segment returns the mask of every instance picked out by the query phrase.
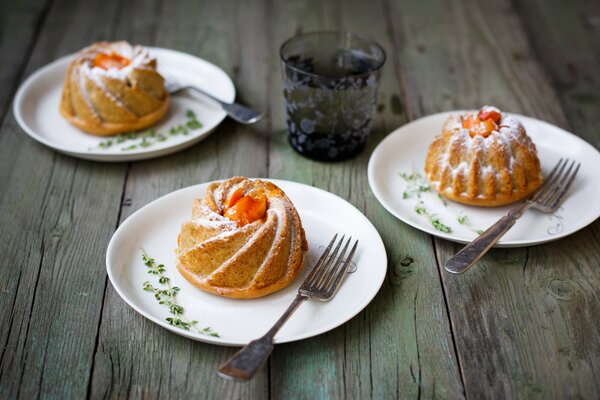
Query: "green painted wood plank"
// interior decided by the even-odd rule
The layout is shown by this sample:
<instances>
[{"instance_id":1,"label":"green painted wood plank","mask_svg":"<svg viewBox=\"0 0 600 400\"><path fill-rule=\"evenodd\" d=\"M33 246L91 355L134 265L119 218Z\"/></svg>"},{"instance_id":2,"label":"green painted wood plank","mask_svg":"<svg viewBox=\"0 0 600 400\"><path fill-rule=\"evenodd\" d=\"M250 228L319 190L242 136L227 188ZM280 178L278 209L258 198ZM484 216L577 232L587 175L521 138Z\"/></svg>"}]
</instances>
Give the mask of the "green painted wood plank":
<instances>
[{"instance_id":1,"label":"green painted wood plank","mask_svg":"<svg viewBox=\"0 0 600 400\"><path fill-rule=\"evenodd\" d=\"M592 316L597 314L598 261L598 230L592 227L559 242L539 247L490 251L476 268L461 276L449 276L440 266L461 247L442 240L435 240L441 276L443 280L462 371L468 397L580 397L594 398L598 396L593 372L597 371L598 323ZM523 26L529 23L517 15L509 2L450 2L390 3L394 32L398 42L403 44L398 54L407 82L407 107L414 117L453 108L474 108L486 103L496 104L501 108L530 115L567 127L568 123L560 104L559 97L529 44ZM562 18L561 12L545 10L556 18ZM429 29L423 29L423 21L430 21Z\"/></svg>"},{"instance_id":2,"label":"green painted wood plank","mask_svg":"<svg viewBox=\"0 0 600 400\"><path fill-rule=\"evenodd\" d=\"M271 361L271 394L273 398L382 398L435 397L462 398L462 387L452 341L431 239L396 220L377 203L368 187L366 169L369 156L379 141L388 133L407 120L400 101L401 82L397 69L400 65L394 57L394 47L384 22L386 10L382 4L354 1L346 2L277 3L273 8L271 35L275 38L271 52L276 54L280 43L295 32L328 29L346 29L373 37L387 49L389 57L381 84L378 112L368 148L354 160L338 163L318 163L301 157L292 150L285 137L282 85L280 78L272 85L270 113L273 117L275 135L271 143L269 176L294 180L326 189L348 200L357 207L374 223L384 240L389 259L388 276L379 294L367 308L351 321L331 332L302 342L277 346ZM271 64L272 76L280 75L279 62Z\"/></svg>"},{"instance_id":3,"label":"green painted wood plank","mask_svg":"<svg viewBox=\"0 0 600 400\"><path fill-rule=\"evenodd\" d=\"M600 4L596 1L587 1L563 2L554 0L550 1L515 2L515 7L520 11L524 30L531 42L532 51L543 65L564 109L569 123L568 127L576 134L585 139L596 147L600 149L600 77L597 71L600 69L600 14Z\"/></svg>"},{"instance_id":4,"label":"green painted wood plank","mask_svg":"<svg viewBox=\"0 0 600 400\"><path fill-rule=\"evenodd\" d=\"M45 0L30 0L15 2L0 2L0 57L3 61L0 70L0 121L3 121L5 115L9 108L12 97L17 88L17 84L20 80L24 65L27 61L41 25L45 19L49 1Z\"/></svg>"},{"instance_id":5,"label":"green painted wood plank","mask_svg":"<svg viewBox=\"0 0 600 400\"><path fill-rule=\"evenodd\" d=\"M1 244L0 279L3 291L1 320L3 345L0 366L0 398L33 398L39 396L62 398L84 397L87 391L105 283L104 255L105 245L116 224L125 166L84 162L58 154L26 137L16 125L13 116L9 115L2 126L0 140L0 167L3 187L0 214ZM117 1L108 1L98 5L59 0L54 3L43 25L26 70L26 75L63 54L74 51L109 34L115 16L120 15Z\"/></svg>"},{"instance_id":6,"label":"green painted wood plank","mask_svg":"<svg viewBox=\"0 0 600 400\"><path fill-rule=\"evenodd\" d=\"M262 399L268 396L268 375L265 369L252 382L242 384L225 381L216 375L216 367L234 353L235 349L196 342L166 331L143 318L124 303L109 283L106 293L98 346L95 358L91 392L93 398L110 397L132 397L165 398L171 397L216 399L227 398ZM264 31L266 9L259 3L247 8L232 2L222 3L187 1L167 2L158 12L153 45L172 48L202 57L224 68L234 79L239 98L245 99L259 109L266 109L268 79L264 61L271 57L265 45L269 40ZM188 150L164 158L132 164L128 175L121 221L149 202L176 189L216 179L227 178L236 175L265 176L267 168L267 141L258 128L240 126L227 119L209 138Z\"/></svg>"},{"instance_id":7,"label":"green painted wood plank","mask_svg":"<svg viewBox=\"0 0 600 400\"><path fill-rule=\"evenodd\" d=\"M566 9L552 2L535 20L535 4L519 5L520 18L508 3L386 3L376 6L351 2L251 4L247 7L192 2L109 4L73 3L59 0L50 12L27 68L28 73L50 60L100 38L122 38L191 52L222 65L234 77L242 98L270 111L271 116L255 130L225 122L207 141L177 155L131 165L126 175L125 166L82 162L58 155L24 137L10 115L0 129L0 183L3 188L0 206L1 260L0 269L1 310L0 397L84 397L94 356L91 397L185 397L230 398L431 397L462 397L462 388L440 285L441 273L469 397L597 397L598 387L593 379L598 367L598 277L594 263L600 258L598 224L555 244L527 249L493 251L473 273L455 279L435 270L435 251L440 265L460 247L435 240L396 221L379 206L369 191L365 174L368 155L385 134L405 120L444 109L479 106L482 101L576 128L578 133L597 145L594 109L597 62L591 59L599 42L580 35L594 31L593 17L594 3L578 3ZM191 342L156 327L128 308L106 282L103 260L105 245L117 221L123 184L127 184L121 220L152 199L183 186L240 173L297 180L328 189L352 202L372 220L384 238L390 261L388 278L375 301L352 321L324 336L277 347L268 372L264 370L250 385L231 384L217 379L213 369L234 350ZM283 105L277 46L295 31L339 27L367 33L392 49L380 97L381 108L369 148L355 160L337 164L321 164L299 158L290 148L283 134ZM553 33L561 17L568 21L564 37ZM94 342L99 318L101 326L95 355ZM571 65L562 65L559 54L567 54ZM261 134L275 131L269 143Z\"/></svg>"},{"instance_id":8,"label":"green painted wood plank","mask_svg":"<svg viewBox=\"0 0 600 400\"><path fill-rule=\"evenodd\" d=\"M31 55L31 50L39 32L40 27L46 17L48 1L44 0L33 0L17 2L0 2L0 57L3 61L0 70L0 124L4 121L7 114L10 109L10 104L21 80L28 60ZM6 182L10 173L10 168L0 168L0 183ZM6 130L0 130L0 144L5 138ZM0 199L4 194L4 190L0 194Z\"/></svg>"},{"instance_id":9,"label":"green painted wood plank","mask_svg":"<svg viewBox=\"0 0 600 400\"><path fill-rule=\"evenodd\" d=\"M0 72L0 121L3 121L13 95L16 90L20 75L30 55L28 50L33 47L38 27L45 17L46 1L34 1L29 3L21 2L3 2L0 6L0 58L4 60ZM14 278L4 281L0 286L0 309L8 311L13 305L19 280ZM4 167L0 169L0 181L5 188L10 172L10 168ZM9 334L10 324L1 324L0 329L0 340L4 339L4 343ZM6 347L2 346L0 361L6 351ZM0 196L1 200L7 192L2 190ZM0 130L0 135L7 132L7 130ZM12 40L5 40L10 36Z\"/></svg>"}]
</instances>

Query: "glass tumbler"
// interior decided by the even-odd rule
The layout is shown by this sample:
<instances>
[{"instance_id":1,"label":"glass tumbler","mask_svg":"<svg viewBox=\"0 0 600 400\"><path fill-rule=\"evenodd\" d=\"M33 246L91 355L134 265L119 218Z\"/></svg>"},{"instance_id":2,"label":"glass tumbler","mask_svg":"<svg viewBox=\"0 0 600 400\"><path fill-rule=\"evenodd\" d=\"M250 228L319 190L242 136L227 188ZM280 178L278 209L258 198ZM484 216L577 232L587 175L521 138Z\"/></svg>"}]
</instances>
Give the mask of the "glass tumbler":
<instances>
[{"instance_id":1,"label":"glass tumbler","mask_svg":"<svg viewBox=\"0 0 600 400\"><path fill-rule=\"evenodd\" d=\"M347 32L315 32L295 36L283 43L280 50L280 55L282 62L286 116L289 142L298 153L313 159L325 161L334 161L352 158L365 148L371 127L377 99L377 93L382 67L385 63L386 55L382 47L371 39Z\"/></svg>"}]
</instances>

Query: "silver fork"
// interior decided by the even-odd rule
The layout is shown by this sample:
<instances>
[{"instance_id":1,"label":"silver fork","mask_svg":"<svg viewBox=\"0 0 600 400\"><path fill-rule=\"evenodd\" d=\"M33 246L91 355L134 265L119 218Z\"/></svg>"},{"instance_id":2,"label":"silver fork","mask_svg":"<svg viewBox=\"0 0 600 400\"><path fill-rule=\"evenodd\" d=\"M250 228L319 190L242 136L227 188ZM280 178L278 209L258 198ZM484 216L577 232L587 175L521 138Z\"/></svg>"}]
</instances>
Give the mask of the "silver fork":
<instances>
[{"instance_id":1,"label":"silver fork","mask_svg":"<svg viewBox=\"0 0 600 400\"><path fill-rule=\"evenodd\" d=\"M575 179L581 165L573 160L565 172L565 169L570 160L561 158L550 173L541 187L531 198L511 209L508 213L466 246L446 263L445 268L448 272L455 274L463 273L478 261L515 223L527 209L532 208L539 210L545 213L552 213L557 210L569 188Z\"/></svg>"},{"instance_id":2,"label":"silver fork","mask_svg":"<svg viewBox=\"0 0 600 400\"><path fill-rule=\"evenodd\" d=\"M308 299L323 301L328 301L335 295L356 251L358 239L354 244L346 257L346 253L352 239L348 238L340 253L340 248L344 240L344 236L338 241L332 253L330 253L337 239L338 234L336 234L302 284L295 299L279 319L265 335L258 339L252 341L235 354L227 361L219 367L218 373L223 378L235 380L247 380L253 377L267 359L274 347L274 337L283 325L302 302Z\"/></svg>"},{"instance_id":3,"label":"silver fork","mask_svg":"<svg viewBox=\"0 0 600 400\"><path fill-rule=\"evenodd\" d=\"M240 123L245 124L252 124L263 118L262 114L250 108L237 103L231 103L225 102L197 87L192 85L183 85L177 82L174 78L163 72L161 74L165 80L165 88L169 94L173 95L185 90L192 90L218 103L227 113L231 118Z\"/></svg>"}]
</instances>

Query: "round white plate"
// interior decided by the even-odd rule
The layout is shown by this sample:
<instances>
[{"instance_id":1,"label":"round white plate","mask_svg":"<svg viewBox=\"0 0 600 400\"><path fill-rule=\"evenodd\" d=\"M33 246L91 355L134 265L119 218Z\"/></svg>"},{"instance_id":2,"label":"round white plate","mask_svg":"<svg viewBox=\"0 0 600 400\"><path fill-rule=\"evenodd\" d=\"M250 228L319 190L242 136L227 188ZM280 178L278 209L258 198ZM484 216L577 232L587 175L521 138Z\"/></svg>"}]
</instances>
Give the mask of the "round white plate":
<instances>
[{"instance_id":1,"label":"round white plate","mask_svg":"<svg viewBox=\"0 0 600 400\"><path fill-rule=\"evenodd\" d=\"M178 94L170 97L170 107L167 116L152 128L161 133L166 133L167 140L132 150L123 150L134 142L125 142L100 149L99 144L108 139L85 133L73 126L59 114L59 108L63 83L68 63L74 58L73 54L61 58L45 66L34 73L22 84L16 95L13 108L16 119L23 130L34 139L60 152L79 158L101 161L131 161L152 158L172 153L188 147L203 139L226 117L226 113L216 104L200 96L194 96L187 93ZM220 68L202 59L177 51L159 48L149 48L151 56L156 57L159 71L170 77L175 77L179 82L195 85L223 100L230 102L235 99L235 88L229 76ZM186 122L186 110L192 110L202 125L200 129L190 130L188 135L168 135L170 127Z\"/></svg>"},{"instance_id":2,"label":"round white plate","mask_svg":"<svg viewBox=\"0 0 600 400\"><path fill-rule=\"evenodd\" d=\"M117 229L109 244L106 257L108 275L117 292L134 309L150 320L176 333L196 340L223 345L243 345L265 333L293 300L307 270L315 261L336 232L349 234L360 241L354 260L357 270L347 275L335 297L329 302L308 301L302 304L276 336L276 343L288 342L315 336L335 328L353 317L369 304L380 288L386 275L387 261L384 245L377 231L362 213L346 201L328 192L307 185L281 180L271 180L285 191L297 208L307 236L309 251L306 258L304 273L289 286L283 290L259 299L243 300L229 299L206 293L188 283L175 268L175 251L181 223L190 218L192 201L204 194L207 183L189 187L173 192L154 201L134 213ZM146 280L159 287L156 277L147 273L147 268L142 261L140 248L144 248L148 254L166 267L166 274L174 285L181 289L175 298L184 309L184 316L190 320L197 320L198 329L209 326L221 336L212 337L174 327L168 324L169 311L157 302L152 293L141 289Z\"/></svg>"},{"instance_id":3,"label":"round white plate","mask_svg":"<svg viewBox=\"0 0 600 400\"><path fill-rule=\"evenodd\" d=\"M506 213L511 206L492 208L472 207L449 201L445 206L435 193L425 193L421 195L429 214L434 214L445 225L451 228L451 233L444 233L433 227L428 218L415 212L418 200L415 195L403 199L408 184L399 174L417 172L424 176L424 161L429 145L441 131L443 124L450 114L457 114L465 111L452 111L432 115L414 121L392 132L377 146L370 159L368 167L368 178L371 189L381 204L392 214L407 224L436 236L460 243L468 243L478 235L477 231L486 229ZM498 243L496 247L514 247L539 244L567 236L588 225L600 216L600 187L597 183L600 169L600 153L588 143L563 129L542 121L519 115L514 115L522 122L537 148L544 175L548 173L561 157L581 162L581 168L560 209L551 215L534 210L527 211ZM468 217L462 224L458 222L459 217Z\"/></svg>"}]
</instances>

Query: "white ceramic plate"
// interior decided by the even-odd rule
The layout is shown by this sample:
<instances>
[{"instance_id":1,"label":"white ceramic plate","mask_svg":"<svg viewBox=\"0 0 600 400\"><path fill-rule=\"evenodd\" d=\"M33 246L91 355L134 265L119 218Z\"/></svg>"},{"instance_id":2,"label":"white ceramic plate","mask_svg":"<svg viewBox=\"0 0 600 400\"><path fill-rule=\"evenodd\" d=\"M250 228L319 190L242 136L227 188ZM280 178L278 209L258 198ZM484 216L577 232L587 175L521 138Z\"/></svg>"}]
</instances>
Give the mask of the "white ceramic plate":
<instances>
[{"instance_id":1,"label":"white ceramic plate","mask_svg":"<svg viewBox=\"0 0 600 400\"><path fill-rule=\"evenodd\" d=\"M249 300L229 299L206 293L189 284L175 269L175 251L181 223L190 218L192 201L205 193L206 183L175 191L152 202L131 215L115 232L108 247L106 260L108 275L117 292L130 306L150 320L176 333L196 340L224 345L243 345L265 333L279 317L292 301L303 279L304 273L287 288L262 298ZM299 212L309 245L305 266L312 266L335 232L349 234L360 241L354 260L357 270L347 275L335 297L328 302L307 301L295 312L276 337L276 343L290 342L314 336L329 331L349 320L369 304L380 288L386 275L387 261L384 245L377 231L365 216L348 202L328 192L306 185L287 181L271 180L286 192ZM165 322L170 313L154 299L153 294L142 289L143 283L149 281L156 285L157 278L147 273L147 268L142 261L140 248L144 248L151 257L164 264L173 284L181 289L176 298L178 303L184 307L186 318L198 321L198 328L209 326L221 336L212 337L174 327Z\"/></svg>"},{"instance_id":2,"label":"white ceramic plate","mask_svg":"<svg viewBox=\"0 0 600 400\"><path fill-rule=\"evenodd\" d=\"M369 184L378 201L392 214L407 224L436 236L460 243L468 243L476 237L478 230L484 230L506 213L511 206L495 208L472 207L448 201L446 207L434 193L422 193L422 200L429 214L435 214L443 224L451 228L450 234L435 229L427 217L416 213L415 209L418 199L413 195L405 200L403 194L409 185L399 174L417 172L424 176L424 162L427 150L434 137L440 133L444 122L450 114L457 114L465 111L451 111L428 116L414 121L392 132L377 146L370 159L368 169ZM514 247L539 244L567 236L588 225L600 216L600 186L597 181L600 168L600 153L588 143L563 129L542 121L519 115L514 115L522 122L537 148L545 176L562 156L581 162L581 169L561 208L551 216L532 209L527 211L498 243L497 247ZM461 225L457 219L467 216Z\"/></svg>"},{"instance_id":3,"label":"white ceramic plate","mask_svg":"<svg viewBox=\"0 0 600 400\"><path fill-rule=\"evenodd\" d=\"M68 55L49 64L32 74L20 87L15 98L13 110L17 121L23 130L34 139L60 152L79 158L101 161L131 161L152 158L172 153L188 147L203 139L226 117L226 113L216 104L200 96L196 96L185 93L171 96L168 115L152 128L159 132L165 132L168 139L162 142L157 142L147 147L139 147L133 150L122 150L135 142L125 142L100 149L99 144L107 139L85 133L74 127L59 114L59 106L63 83L68 63L73 59L74 55ZM235 88L229 76L220 68L204 60L185 53L159 48L149 48L151 56L156 57L159 71L164 72L171 77L176 77L179 82L195 85L225 101L233 101L235 97ZM185 115L187 110L192 110L202 125L201 129L190 130L188 135L168 135L168 129L187 120Z\"/></svg>"}]
</instances>

